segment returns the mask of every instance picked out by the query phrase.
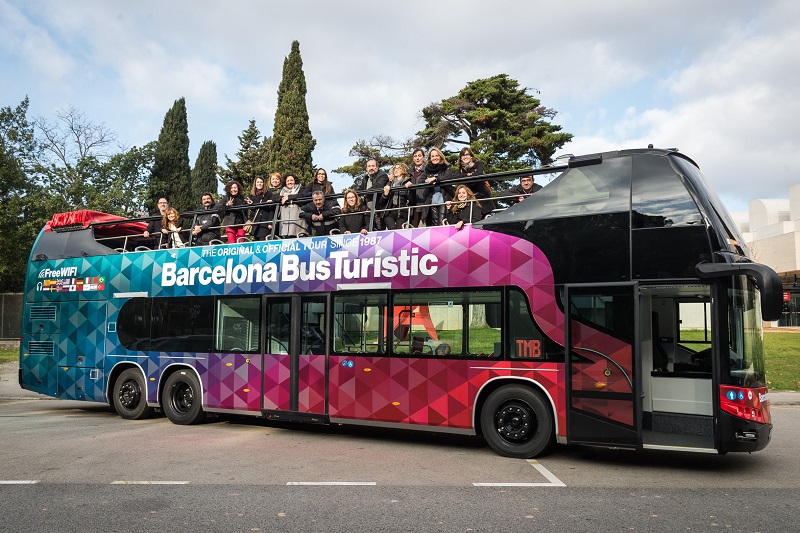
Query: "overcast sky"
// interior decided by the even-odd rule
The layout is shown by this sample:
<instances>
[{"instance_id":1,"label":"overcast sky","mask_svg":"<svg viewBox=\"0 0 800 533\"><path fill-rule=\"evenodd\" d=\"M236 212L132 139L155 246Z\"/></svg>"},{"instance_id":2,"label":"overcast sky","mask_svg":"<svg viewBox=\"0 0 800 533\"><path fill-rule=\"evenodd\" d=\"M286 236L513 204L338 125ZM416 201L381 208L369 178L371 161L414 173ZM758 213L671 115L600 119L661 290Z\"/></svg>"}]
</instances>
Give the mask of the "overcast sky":
<instances>
[{"instance_id":1,"label":"overcast sky","mask_svg":"<svg viewBox=\"0 0 800 533\"><path fill-rule=\"evenodd\" d=\"M262 133L270 136L283 62L294 40L299 40L308 89L307 100L312 134L317 141L314 164L329 169L353 162L347 153L355 142L381 133L404 139L422 129L418 114L425 105L456 94L468 81L505 73L532 90L544 105L559 112L554 121L575 136L562 152L580 154L647 146L676 147L694 159L731 211L746 210L749 199L788 197L788 187L800 182L794 159L800 150L800 4L799 0L603 1L518 2L506 1L338 1L17 0L0 0L0 106L16 106L27 94L30 98L29 117L54 118L54 113L74 106L90 120L117 132L124 146L142 145L157 138L166 112L178 98L186 97L192 166L203 141L215 141L221 164L226 154L235 160L239 136L253 118ZM333 179L338 189L350 179Z\"/></svg>"}]
</instances>

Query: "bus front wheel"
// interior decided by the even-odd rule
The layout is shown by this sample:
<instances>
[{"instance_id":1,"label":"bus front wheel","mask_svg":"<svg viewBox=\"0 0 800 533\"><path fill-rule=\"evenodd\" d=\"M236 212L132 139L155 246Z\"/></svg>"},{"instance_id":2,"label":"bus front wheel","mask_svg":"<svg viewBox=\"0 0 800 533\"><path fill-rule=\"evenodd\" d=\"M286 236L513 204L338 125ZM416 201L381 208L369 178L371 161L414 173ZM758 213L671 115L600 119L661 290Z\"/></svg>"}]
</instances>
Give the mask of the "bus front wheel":
<instances>
[{"instance_id":1,"label":"bus front wheel","mask_svg":"<svg viewBox=\"0 0 800 533\"><path fill-rule=\"evenodd\" d=\"M198 378L191 372L187 370L178 370L168 377L164 386L162 407L167 418L173 423L181 425L189 425L199 423L205 419L205 413L202 408L202 389Z\"/></svg>"},{"instance_id":2,"label":"bus front wheel","mask_svg":"<svg viewBox=\"0 0 800 533\"><path fill-rule=\"evenodd\" d=\"M517 458L531 458L546 452L555 442L554 423L551 411L541 395L522 385L505 385L490 394L481 411L480 420L483 436L492 449L500 455Z\"/></svg>"},{"instance_id":3,"label":"bus front wheel","mask_svg":"<svg viewBox=\"0 0 800 533\"><path fill-rule=\"evenodd\" d=\"M132 420L138 420L147 418L153 415L154 410L147 405L145 380L141 372L135 368L130 368L123 371L115 382L113 390L113 406L121 418Z\"/></svg>"}]
</instances>

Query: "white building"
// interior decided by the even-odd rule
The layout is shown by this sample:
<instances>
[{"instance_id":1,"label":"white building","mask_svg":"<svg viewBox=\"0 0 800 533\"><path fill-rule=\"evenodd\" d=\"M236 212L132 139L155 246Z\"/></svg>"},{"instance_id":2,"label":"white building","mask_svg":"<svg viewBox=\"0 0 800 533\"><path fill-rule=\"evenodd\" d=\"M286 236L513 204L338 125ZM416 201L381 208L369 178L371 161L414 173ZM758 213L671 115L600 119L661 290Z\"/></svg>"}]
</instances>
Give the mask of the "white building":
<instances>
[{"instance_id":1,"label":"white building","mask_svg":"<svg viewBox=\"0 0 800 533\"><path fill-rule=\"evenodd\" d=\"M800 183L789 188L789 197L782 199L756 199L749 202L748 213L737 212L732 215L750 249L755 261L768 265L778 273L783 282L785 307L783 316L777 325L800 326Z\"/></svg>"}]
</instances>

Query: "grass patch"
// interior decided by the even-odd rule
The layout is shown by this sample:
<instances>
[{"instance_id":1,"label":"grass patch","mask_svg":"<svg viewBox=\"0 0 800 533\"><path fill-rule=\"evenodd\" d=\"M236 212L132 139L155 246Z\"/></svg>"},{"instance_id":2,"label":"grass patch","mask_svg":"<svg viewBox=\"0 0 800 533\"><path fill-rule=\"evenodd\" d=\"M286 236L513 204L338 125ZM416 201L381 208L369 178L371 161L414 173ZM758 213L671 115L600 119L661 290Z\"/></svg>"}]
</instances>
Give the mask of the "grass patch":
<instances>
[{"instance_id":1,"label":"grass patch","mask_svg":"<svg viewBox=\"0 0 800 533\"><path fill-rule=\"evenodd\" d=\"M19 350L15 348L14 349L4 348L0 348L0 364L8 362L15 361L19 359Z\"/></svg>"},{"instance_id":2,"label":"grass patch","mask_svg":"<svg viewBox=\"0 0 800 533\"><path fill-rule=\"evenodd\" d=\"M771 390L800 391L800 333L790 332L775 332L769 331L764 333L765 354L768 386ZM18 360L20 352L16 349L0 348L0 363L4 363ZM476 344L480 344L479 339L484 340L486 350L491 350L491 343L494 339L492 334L486 333L486 338L482 339L482 333L471 332L471 340Z\"/></svg>"},{"instance_id":3,"label":"grass patch","mask_svg":"<svg viewBox=\"0 0 800 533\"><path fill-rule=\"evenodd\" d=\"M767 383L770 390L800 391L800 333L790 332L764 332L764 343Z\"/></svg>"}]
</instances>

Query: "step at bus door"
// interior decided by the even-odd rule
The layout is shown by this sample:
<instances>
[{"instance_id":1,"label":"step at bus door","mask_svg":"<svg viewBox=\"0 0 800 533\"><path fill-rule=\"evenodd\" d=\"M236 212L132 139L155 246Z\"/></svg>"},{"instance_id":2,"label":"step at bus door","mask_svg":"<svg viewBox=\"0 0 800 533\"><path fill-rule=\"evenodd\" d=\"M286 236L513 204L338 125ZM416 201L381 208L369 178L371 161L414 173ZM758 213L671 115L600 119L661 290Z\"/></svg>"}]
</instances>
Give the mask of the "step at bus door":
<instances>
[{"instance_id":1,"label":"step at bus door","mask_svg":"<svg viewBox=\"0 0 800 533\"><path fill-rule=\"evenodd\" d=\"M638 283L621 283L598 285L566 285L565 289L568 317L565 324L567 417L567 442L629 448L641 448L641 411L638 355Z\"/></svg>"}]
</instances>

